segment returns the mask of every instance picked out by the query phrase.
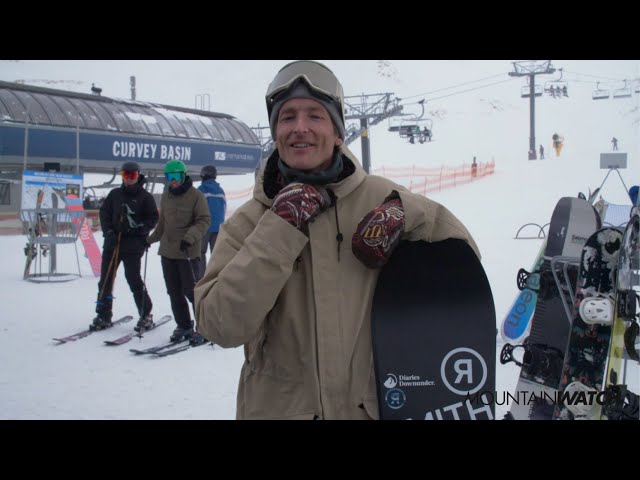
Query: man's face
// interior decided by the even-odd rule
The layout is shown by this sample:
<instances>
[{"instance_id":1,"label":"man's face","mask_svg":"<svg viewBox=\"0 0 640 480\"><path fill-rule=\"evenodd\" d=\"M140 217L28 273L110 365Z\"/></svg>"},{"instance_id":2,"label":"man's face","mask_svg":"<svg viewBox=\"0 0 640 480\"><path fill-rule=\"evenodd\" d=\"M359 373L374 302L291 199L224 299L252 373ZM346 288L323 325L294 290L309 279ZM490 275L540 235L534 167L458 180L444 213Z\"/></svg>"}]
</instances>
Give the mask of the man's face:
<instances>
[{"instance_id":1,"label":"man's face","mask_svg":"<svg viewBox=\"0 0 640 480\"><path fill-rule=\"evenodd\" d=\"M307 171L312 170L323 170L331 166L334 147L343 144L328 112L320 102L306 98L295 98L286 102L279 111L276 127L276 142L280 157L291 168Z\"/></svg>"},{"instance_id":2,"label":"man's face","mask_svg":"<svg viewBox=\"0 0 640 480\"><path fill-rule=\"evenodd\" d=\"M123 183L128 186L135 185L138 181L139 175L137 171L125 171L121 172Z\"/></svg>"},{"instance_id":3,"label":"man's face","mask_svg":"<svg viewBox=\"0 0 640 480\"><path fill-rule=\"evenodd\" d=\"M184 182L185 178L185 174L182 172L166 172L165 175L167 182L172 189L174 189L178 187Z\"/></svg>"}]
</instances>

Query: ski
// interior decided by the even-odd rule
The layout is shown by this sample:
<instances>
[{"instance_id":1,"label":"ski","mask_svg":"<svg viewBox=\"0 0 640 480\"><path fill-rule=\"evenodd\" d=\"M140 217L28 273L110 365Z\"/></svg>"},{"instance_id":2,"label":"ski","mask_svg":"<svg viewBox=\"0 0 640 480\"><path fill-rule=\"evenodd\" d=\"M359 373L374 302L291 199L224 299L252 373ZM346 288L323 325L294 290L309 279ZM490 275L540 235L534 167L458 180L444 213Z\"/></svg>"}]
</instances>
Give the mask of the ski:
<instances>
[{"instance_id":1,"label":"ski","mask_svg":"<svg viewBox=\"0 0 640 480\"><path fill-rule=\"evenodd\" d=\"M127 334L119 338L112 340L105 340L104 343L110 346L116 346L124 344L130 341L135 337L142 338L143 334L156 328L172 320L172 318L170 315L166 315L157 320L152 327L141 332L134 331Z\"/></svg>"},{"instance_id":2,"label":"ski","mask_svg":"<svg viewBox=\"0 0 640 480\"><path fill-rule=\"evenodd\" d=\"M163 350L156 352L152 353L158 357L163 357L175 354L186 350L192 348L196 348L200 346L212 343L207 341L198 345L191 345L189 342L185 345L181 345L171 349Z\"/></svg>"},{"instance_id":3,"label":"ski","mask_svg":"<svg viewBox=\"0 0 640 480\"><path fill-rule=\"evenodd\" d=\"M183 343L188 341L187 340L183 340L178 342L170 342L145 349L141 350L137 349L130 349L129 351L138 355L151 354L155 354L162 351Z\"/></svg>"},{"instance_id":4,"label":"ski","mask_svg":"<svg viewBox=\"0 0 640 480\"><path fill-rule=\"evenodd\" d=\"M78 340L86 337L95 332L95 330L90 330L92 329L88 328L82 331L75 334L60 338L52 338L61 344L69 342ZM118 319L112 322L111 328L115 325L131 321L134 317L130 315Z\"/></svg>"}]
</instances>

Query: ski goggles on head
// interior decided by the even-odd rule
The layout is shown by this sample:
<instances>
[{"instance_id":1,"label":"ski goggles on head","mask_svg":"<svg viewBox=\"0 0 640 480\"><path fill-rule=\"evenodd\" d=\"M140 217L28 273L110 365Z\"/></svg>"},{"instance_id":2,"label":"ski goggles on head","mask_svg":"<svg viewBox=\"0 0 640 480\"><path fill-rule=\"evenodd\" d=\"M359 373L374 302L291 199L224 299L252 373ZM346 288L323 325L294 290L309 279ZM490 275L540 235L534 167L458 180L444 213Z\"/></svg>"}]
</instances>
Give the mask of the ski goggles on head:
<instances>
[{"instance_id":1,"label":"ski goggles on head","mask_svg":"<svg viewBox=\"0 0 640 480\"><path fill-rule=\"evenodd\" d=\"M132 180L137 180L139 175L139 172L134 170L132 171L126 171L124 170L120 172L123 179Z\"/></svg>"},{"instance_id":2,"label":"ski goggles on head","mask_svg":"<svg viewBox=\"0 0 640 480\"><path fill-rule=\"evenodd\" d=\"M344 108L343 104L344 98L343 88L334 74L325 66L317 62L311 61L297 61L288 64L281 69L270 84L267 90L266 97L267 108L269 117L274 104L277 100L278 95L292 87L296 81L303 80L309 87L312 93L321 95L338 104L342 116L344 117Z\"/></svg>"},{"instance_id":3,"label":"ski goggles on head","mask_svg":"<svg viewBox=\"0 0 640 480\"><path fill-rule=\"evenodd\" d=\"M182 172L167 172L166 174L165 172L165 177L168 182L174 181L178 181L179 182L183 180L184 173Z\"/></svg>"}]
</instances>

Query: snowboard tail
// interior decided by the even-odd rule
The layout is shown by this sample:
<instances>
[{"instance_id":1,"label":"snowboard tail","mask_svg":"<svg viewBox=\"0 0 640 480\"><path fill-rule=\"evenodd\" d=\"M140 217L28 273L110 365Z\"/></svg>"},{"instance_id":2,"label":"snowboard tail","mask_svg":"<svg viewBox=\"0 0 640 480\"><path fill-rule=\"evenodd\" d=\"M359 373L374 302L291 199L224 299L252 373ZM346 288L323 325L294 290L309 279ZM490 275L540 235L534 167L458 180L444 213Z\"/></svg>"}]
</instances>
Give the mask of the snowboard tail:
<instances>
[{"instance_id":1,"label":"snowboard tail","mask_svg":"<svg viewBox=\"0 0 640 480\"><path fill-rule=\"evenodd\" d=\"M495 365L496 325L493 298L488 280L480 262L472 248L463 240L450 239L439 242L401 242L380 274L372 303L372 333L374 364L380 419L495 419Z\"/></svg>"}]
</instances>

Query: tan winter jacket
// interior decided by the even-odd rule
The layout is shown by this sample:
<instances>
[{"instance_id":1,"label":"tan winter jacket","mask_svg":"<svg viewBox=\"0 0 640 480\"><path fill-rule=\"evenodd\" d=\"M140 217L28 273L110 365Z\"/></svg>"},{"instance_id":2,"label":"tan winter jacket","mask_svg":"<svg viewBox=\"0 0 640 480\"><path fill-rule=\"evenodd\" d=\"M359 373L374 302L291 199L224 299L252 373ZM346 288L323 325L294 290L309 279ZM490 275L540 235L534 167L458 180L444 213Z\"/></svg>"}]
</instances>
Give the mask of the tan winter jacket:
<instances>
[{"instance_id":1,"label":"tan winter jacket","mask_svg":"<svg viewBox=\"0 0 640 480\"><path fill-rule=\"evenodd\" d=\"M192 245L187 250L189 258L200 258L201 240L204 234L208 230L210 223L210 215L207 202L202 192L190 185L184 193L176 195L167 188L162 194L160 206L160 217L156 228L146 240L150 243L161 241L158 254L164 257L172 259L185 259L184 253L180 251L180 244L183 239Z\"/></svg>"},{"instance_id":2,"label":"tan winter jacket","mask_svg":"<svg viewBox=\"0 0 640 480\"><path fill-rule=\"evenodd\" d=\"M366 174L351 152L343 147L343 152L356 166L355 172L338 183L327 185L338 196L337 205L322 213L310 224L308 237L268 209L273 202L264 193L261 182L257 182L253 199L244 204L222 225L211 260L202 279L196 286L197 330L208 339L226 348L244 345L245 361L241 371L237 397L237 419L378 419L371 340L370 315L373 295L379 270L366 268L351 252L351 239L359 221L395 189L399 192L405 211L406 230L403 239L436 241L451 237L467 240L478 253L476 244L460 221L443 206L381 177ZM336 209L340 231L344 239L339 248L337 238Z\"/></svg>"}]
</instances>

